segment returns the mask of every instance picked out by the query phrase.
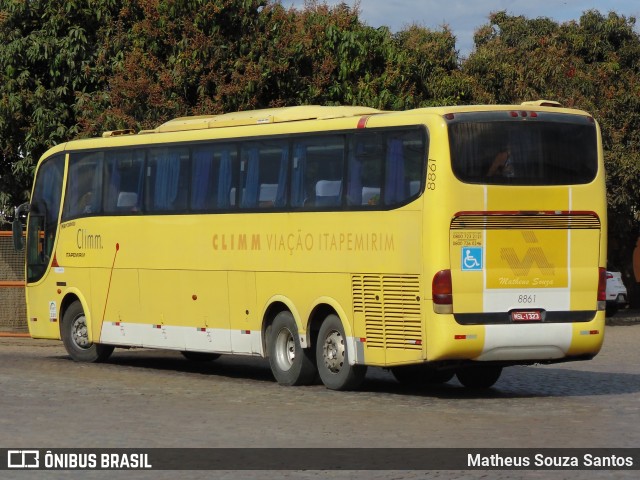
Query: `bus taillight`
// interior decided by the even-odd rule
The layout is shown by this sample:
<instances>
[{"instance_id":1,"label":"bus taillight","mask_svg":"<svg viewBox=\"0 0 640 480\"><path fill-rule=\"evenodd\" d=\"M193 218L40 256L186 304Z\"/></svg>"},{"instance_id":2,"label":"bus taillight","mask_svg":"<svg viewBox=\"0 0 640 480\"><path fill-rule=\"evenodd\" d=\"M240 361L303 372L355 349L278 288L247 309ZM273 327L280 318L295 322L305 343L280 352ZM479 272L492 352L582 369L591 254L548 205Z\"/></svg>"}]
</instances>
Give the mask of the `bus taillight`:
<instances>
[{"instance_id":1,"label":"bus taillight","mask_svg":"<svg viewBox=\"0 0 640 480\"><path fill-rule=\"evenodd\" d=\"M597 306L598 310L606 310L606 291L607 275L606 268L602 267L599 267L599 276L597 296L597 302L598 300Z\"/></svg>"},{"instance_id":2,"label":"bus taillight","mask_svg":"<svg viewBox=\"0 0 640 480\"><path fill-rule=\"evenodd\" d=\"M432 295L434 306L434 311L437 313L453 313L452 284L451 271L447 269L448 270L441 270L434 275L432 283Z\"/></svg>"}]
</instances>

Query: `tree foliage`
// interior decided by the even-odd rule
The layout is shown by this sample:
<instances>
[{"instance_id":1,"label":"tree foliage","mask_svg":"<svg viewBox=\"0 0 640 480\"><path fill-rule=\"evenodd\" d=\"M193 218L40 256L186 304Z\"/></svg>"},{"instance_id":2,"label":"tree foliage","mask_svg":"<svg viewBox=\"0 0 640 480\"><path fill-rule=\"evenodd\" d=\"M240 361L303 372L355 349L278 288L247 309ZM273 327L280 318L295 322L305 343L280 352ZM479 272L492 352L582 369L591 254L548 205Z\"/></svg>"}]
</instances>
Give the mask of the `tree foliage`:
<instances>
[{"instance_id":1,"label":"tree foliage","mask_svg":"<svg viewBox=\"0 0 640 480\"><path fill-rule=\"evenodd\" d=\"M104 78L94 68L99 39L115 7L115 1L70 0L63 2L51 2L43 0L3 0L0 4L0 37L3 41L0 51L0 209L4 209L12 203L23 200L30 185L34 163L47 148L80 134L75 107L77 93L104 88Z\"/></svg>"},{"instance_id":2,"label":"tree foliage","mask_svg":"<svg viewBox=\"0 0 640 480\"><path fill-rule=\"evenodd\" d=\"M212 113L301 104L361 104L387 109L402 109L442 102L444 98L460 102L468 89L459 75L454 82L447 80L458 69L454 38L450 31L432 32L417 26L395 35L384 27L376 29L360 23L357 11L343 4L333 7L311 1L304 10L286 9L280 4L262 0L192 0L188 2L168 2L157 0L129 1L116 20L115 34L103 45L102 68L112 70L108 89L82 96L79 120L83 133L91 135L104 128L152 128L162 121L180 115Z\"/></svg>"}]
</instances>

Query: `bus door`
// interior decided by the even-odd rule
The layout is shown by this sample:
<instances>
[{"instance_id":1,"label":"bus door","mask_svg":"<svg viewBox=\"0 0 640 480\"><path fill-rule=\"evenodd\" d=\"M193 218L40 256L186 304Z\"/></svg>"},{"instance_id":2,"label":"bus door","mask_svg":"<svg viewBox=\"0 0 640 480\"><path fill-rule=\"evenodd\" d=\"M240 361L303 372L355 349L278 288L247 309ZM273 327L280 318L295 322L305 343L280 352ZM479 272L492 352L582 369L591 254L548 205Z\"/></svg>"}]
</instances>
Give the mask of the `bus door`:
<instances>
[{"instance_id":1,"label":"bus door","mask_svg":"<svg viewBox=\"0 0 640 480\"><path fill-rule=\"evenodd\" d=\"M54 255L54 247L58 230L58 220L62 191L65 159L64 155L56 155L44 161L38 170L31 203L27 226L26 268L28 321L31 336L41 338L59 338L59 305L54 281L47 275ZM47 281L53 282L50 289L43 288L29 289L28 285Z\"/></svg>"}]
</instances>

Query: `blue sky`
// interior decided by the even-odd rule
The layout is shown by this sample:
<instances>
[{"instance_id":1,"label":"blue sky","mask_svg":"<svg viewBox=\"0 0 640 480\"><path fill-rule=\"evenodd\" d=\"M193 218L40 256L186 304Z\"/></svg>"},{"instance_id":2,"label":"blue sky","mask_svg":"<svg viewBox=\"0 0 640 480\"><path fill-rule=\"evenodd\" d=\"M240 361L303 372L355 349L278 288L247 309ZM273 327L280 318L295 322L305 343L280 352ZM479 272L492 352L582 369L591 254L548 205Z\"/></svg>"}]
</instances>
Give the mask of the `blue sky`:
<instances>
[{"instance_id":1,"label":"blue sky","mask_svg":"<svg viewBox=\"0 0 640 480\"><path fill-rule=\"evenodd\" d=\"M456 44L462 56L467 56L473 47L473 35L476 29L488 22L488 17L491 12L505 10L512 15L522 15L529 18L548 17L560 23L572 20L578 20L583 12L593 8L604 14L613 11L621 15L637 17L636 30L640 33L640 0L593 0L589 1L579 0L359 0L360 19L372 27L387 26L394 32L400 30L414 23L432 29L439 29L444 23L450 27L457 39ZM299 8L304 6L304 0L280 0L285 7L294 6ZM348 5L356 5L356 0L343 0ZM341 1L327 0L326 4L335 5Z\"/></svg>"}]
</instances>

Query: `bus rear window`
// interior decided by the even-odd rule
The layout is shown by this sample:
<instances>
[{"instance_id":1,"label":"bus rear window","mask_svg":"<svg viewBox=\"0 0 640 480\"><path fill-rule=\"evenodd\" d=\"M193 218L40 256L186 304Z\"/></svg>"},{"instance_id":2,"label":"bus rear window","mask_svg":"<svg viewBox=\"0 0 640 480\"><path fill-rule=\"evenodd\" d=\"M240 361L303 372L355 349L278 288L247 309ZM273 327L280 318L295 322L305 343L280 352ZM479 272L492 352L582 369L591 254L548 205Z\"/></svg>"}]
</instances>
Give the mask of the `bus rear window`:
<instances>
[{"instance_id":1,"label":"bus rear window","mask_svg":"<svg viewBox=\"0 0 640 480\"><path fill-rule=\"evenodd\" d=\"M497 119L498 114L458 114L455 121L449 123L449 132L453 173L461 180L470 183L521 185L559 185L584 184L593 181L597 173L598 163L596 126L588 118L558 114L546 115L549 119L540 118L525 120L521 118L510 120Z\"/></svg>"}]
</instances>

